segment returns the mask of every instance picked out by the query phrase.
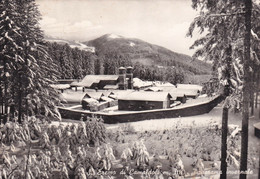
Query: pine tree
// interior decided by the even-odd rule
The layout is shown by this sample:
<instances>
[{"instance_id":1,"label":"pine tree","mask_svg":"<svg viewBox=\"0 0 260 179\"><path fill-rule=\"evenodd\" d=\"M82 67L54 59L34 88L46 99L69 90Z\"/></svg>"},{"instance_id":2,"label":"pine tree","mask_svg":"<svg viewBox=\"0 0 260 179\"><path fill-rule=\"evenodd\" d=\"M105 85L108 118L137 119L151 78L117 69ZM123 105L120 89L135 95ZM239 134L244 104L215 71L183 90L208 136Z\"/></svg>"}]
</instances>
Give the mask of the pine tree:
<instances>
[{"instance_id":1,"label":"pine tree","mask_svg":"<svg viewBox=\"0 0 260 179\"><path fill-rule=\"evenodd\" d=\"M38 21L40 15L34 0L5 0L6 4L11 4L13 8L8 8L16 15L12 24L16 24L17 28L12 27L4 32L12 44L4 43L9 50L6 51L7 56L14 60L9 65L10 70L9 74L12 82L9 88L10 100L12 103L12 113L18 112L19 121L21 122L23 116L28 115L43 114L45 115L58 117L60 113L56 110L55 103L57 94L50 86L51 81L49 77L51 76L51 61L47 53L43 40L43 34L39 27ZM15 34L12 37L11 34Z\"/></svg>"},{"instance_id":2,"label":"pine tree","mask_svg":"<svg viewBox=\"0 0 260 179\"><path fill-rule=\"evenodd\" d=\"M0 81L1 99L2 114L4 114L6 118L7 117L8 109L10 106L11 100L10 85L10 81L9 81L13 66L16 61L20 61L22 59L17 55L17 51L21 50L23 48L17 44L17 38L21 36L19 32L19 27L16 20L18 16L17 12L13 11L13 9L16 9L16 5L14 1L10 0L3 0L0 4L0 11L1 15L0 16L0 38L0 47L1 51L0 56L0 68L2 69L0 75Z\"/></svg>"},{"instance_id":3,"label":"pine tree","mask_svg":"<svg viewBox=\"0 0 260 179\"><path fill-rule=\"evenodd\" d=\"M95 64L95 74L98 75L102 75L104 72L104 65L103 67L104 63L104 59L103 58L105 57L97 57L94 62Z\"/></svg>"},{"instance_id":4,"label":"pine tree","mask_svg":"<svg viewBox=\"0 0 260 179\"><path fill-rule=\"evenodd\" d=\"M83 64L82 69L83 67L83 76L87 75L88 74L94 74L95 69L94 62L97 57L96 56L91 54L87 52L82 52Z\"/></svg>"},{"instance_id":5,"label":"pine tree","mask_svg":"<svg viewBox=\"0 0 260 179\"><path fill-rule=\"evenodd\" d=\"M251 43L250 45L251 37L251 22L252 4L252 0L245 0L245 19L244 17L245 23L245 27L244 48L244 74L243 95L243 103L242 124L241 145L241 154L240 167L240 171L243 172L247 171L248 148L248 128L249 112L250 82L250 62L251 64L250 57L250 49ZM241 173L239 178L242 179L246 179L246 174Z\"/></svg>"},{"instance_id":6,"label":"pine tree","mask_svg":"<svg viewBox=\"0 0 260 179\"><path fill-rule=\"evenodd\" d=\"M81 51L77 48L73 49L72 50L72 60L71 58L72 64L72 78L75 79L81 79L83 76L82 64L82 60Z\"/></svg>"},{"instance_id":7,"label":"pine tree","mask_svg":"<svg viewBox=\"0 0 260 179\"><path fill-rule=\"evenodd\" d=\"M193 0L193 8L200 9L200 16L194 19L194 22L191 24L188 35L192 36L195 27L199 27L201 32L206 32L205 36L195 41L192 47L202 46L202 48L196 51L194 57L202 56L205 60L209 60L213 61L214 68L218 69L219 79L226 87L227 94L231 95L232 98L227 98L224 106L222 119L223 123L222 140L222 152L221 167L222 173L221 178L226 178L227 165L225 160L226 158L226 148L227 150L226 140L228 112L228 107L233 103L230 103L230 99L235 98L240 98L241 90L243 85L243 117L242 142L241 159L241 169L243 172L246 168L247 158L247 149L248 121L248 110L248 83L250 83L250 79L248 77L252 71L252 66L256 64L250 61L250 48L244 46L250 46L250 39L248 44L242 42L244 38L246 42L250 36L250 30L245 30L246 23L240 21L244 19L250 20L248 18L244 18L244 9L245 5L243 0L231 0L225 1L223 0L219 1L215 0L207 1L209 0L201 1ZM256 13L253 17L255 27L257 27L259 23L259 16L255 15L260 13L258 5L254 4ZM252 59L258 60L259 53L257 55L254 48L251 49L251 54L255 54ZM248 53L247 56L242 54ZM244 51L248 50L248 52Z\"/></svg>"},{"instance_id":8,"label":"pine tree","mask_svg":"<svg viewBox=\"0 0 260 179\"><path fill-rule=\"evenodd\" d=\"M68 44L63 45L65 46L61 46L61 49L59 58L61 69L61 71L60 71L62 75L61 74L62 79L69 79L73 78L73 72L72 68L73 70L72 62L73 64L72 57L72 50L69 46Z\"/></svg>"}]
</instances>

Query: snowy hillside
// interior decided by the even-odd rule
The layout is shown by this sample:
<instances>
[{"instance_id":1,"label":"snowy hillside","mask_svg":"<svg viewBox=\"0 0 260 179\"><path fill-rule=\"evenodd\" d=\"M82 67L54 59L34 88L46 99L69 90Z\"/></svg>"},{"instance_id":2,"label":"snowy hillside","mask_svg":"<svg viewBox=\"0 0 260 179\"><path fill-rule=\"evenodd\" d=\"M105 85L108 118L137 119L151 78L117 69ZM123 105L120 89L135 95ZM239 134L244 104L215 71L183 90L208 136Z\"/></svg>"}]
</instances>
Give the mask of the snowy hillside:
<instances>
[{"instance_id":1,"label":"snowy hillside","mask_svg":"<svg viewBox=\"0 0 260 179\"><path fill-rule=\"evenodd\" d=\"M59 44L67 44L72 48L78 48L78 49L93 53L95 53L95 47L88 46L84 44L77 41L70 41L61 39L57 39L46 37L45 39L46 41L54 43L55 42Z\"/></svg>"},{"instance_id":2,"label":"snowy hillside","mask_svg":"<svg viewBox=\"0 0 260 179\"><path fill-rule=\"evenodd\" d=\"M181 68L189 74L211 74L211 65L202 61L193 58L187 55L178 53L157 45L151 44L142 40L134 38L128 38L120 35L112 34L106 34L90 41L82 42L82 43L88 46L93 46L98 54L103 54L116 53L119 55L123 55L128 56L133 64L137 63L137 62L146 66L152 66L152 65L164 67L175 66L180 69Z\"/></svg>"},{"instance_id":3,"label":"snowy hillside","mask_svg":"<svg viewBox=\"0 0 260 179\"><path fill-rule=\"evenodd\" d=\"M71 45L73 44L69 44L71 48L80 48L78 49L88 51L94 53L95 53L95 47L91 47L86 45L79 42L74 42L77 44L73 45L75 44Z\"/></svg>"}]
</instances>

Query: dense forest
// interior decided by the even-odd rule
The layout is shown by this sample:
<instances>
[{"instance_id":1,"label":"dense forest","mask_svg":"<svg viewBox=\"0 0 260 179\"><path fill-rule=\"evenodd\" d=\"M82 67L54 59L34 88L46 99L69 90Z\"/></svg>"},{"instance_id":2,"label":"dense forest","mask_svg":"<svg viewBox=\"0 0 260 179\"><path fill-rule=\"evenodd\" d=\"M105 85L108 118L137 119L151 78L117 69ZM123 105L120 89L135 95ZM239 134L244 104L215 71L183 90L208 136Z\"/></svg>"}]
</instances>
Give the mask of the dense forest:
<instances>
[{"instance_id":1,"label":"dense forest","mask_svg":"<svg viewBox=\"0 0 260 179\"><path fill-rule=\"evenodd\" d=\"M52 58L53 62L57 67L57 69L59 73L58 78L61 79L79 79L88 74L93 74L96 72L94 67L99 64L96 56L91 54L91 53L84 51L82 51L76 48L74 49L72 48L67 44L64 45L56 43L49 43L48 41L47 45L49 54Z\"/></svg>"},{"instance_id":2,"label":"dense forest","mask_svg":"<svg viewBox=\"0 0 260 179\"><path fill-rule=\"evenodd\" d=\"M60 44L55 42L53 43L47 42L48 52L54 64L57 68L58 74L58 79L82 79L85 75L92 74L118 74L118 68L121 66L134 66L134 77L137 77L143 80L153 80L168 81L174 84L179 83L184 83L185 73L192 74L202 74L194 69L193 73L190 66L188 70L184 66L177 63L172 63L165 66L150 65L146 65L140 62L133 62L129 54L120 53L116 52L106 52L105 54L96 52L97 53L93 53L76 48L72 48L67 44Z\"/></svg>"}]
</instances>

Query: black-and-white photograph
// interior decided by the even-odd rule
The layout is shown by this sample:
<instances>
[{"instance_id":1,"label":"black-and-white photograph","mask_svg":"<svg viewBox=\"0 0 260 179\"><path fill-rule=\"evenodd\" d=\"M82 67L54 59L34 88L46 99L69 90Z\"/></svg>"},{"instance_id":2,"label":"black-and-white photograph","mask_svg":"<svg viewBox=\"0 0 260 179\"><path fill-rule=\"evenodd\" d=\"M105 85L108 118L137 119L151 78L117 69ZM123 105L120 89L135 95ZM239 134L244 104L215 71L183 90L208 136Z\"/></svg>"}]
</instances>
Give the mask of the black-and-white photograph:
<instances>
[{"instance_id":1,"label":"black-and-white photograph","mask_svg":"<svg viewBox=\"0 0 260 179\"><path fill-rule=\"evenodd\" d=\"M260 179L260 0L0 0L0 178L9 179L152 179Z\"/></svg>"}]
</instances>

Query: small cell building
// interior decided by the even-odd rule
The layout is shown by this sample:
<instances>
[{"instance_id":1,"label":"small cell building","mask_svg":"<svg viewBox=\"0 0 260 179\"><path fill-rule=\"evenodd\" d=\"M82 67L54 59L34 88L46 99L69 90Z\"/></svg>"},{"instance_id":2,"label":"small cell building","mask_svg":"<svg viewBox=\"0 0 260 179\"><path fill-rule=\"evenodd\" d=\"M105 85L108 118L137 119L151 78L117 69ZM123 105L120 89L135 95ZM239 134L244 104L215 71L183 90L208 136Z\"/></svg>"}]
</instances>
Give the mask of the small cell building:
<instances>
[{"instance_id":1,"label":"small cell building","mask_svg":"<svg viewBox=\"0 0 260 179\"><path fill-rule=\"evenodd\" d=\"M200 93L199 94L198 90L185 89L181 89L181 90L177 88L174 92L174 89L172 92L176 94L176 95L180 95L184 96L183 95L187 98L196 99L198 97Z\"/></svg>"},{"instance_id":2,"label":"small cell building","mask_svg":"<svg viewBox=\"0 0 260 179\"><path fill-rule=\"evenodd\" d=\"M194 84L177 84L177 88L180 89L193 90L199 92L197 93L201 93L201 92L203 88L203 86Z\"/></svg>"},{"instance_id":3,"label":"small cell building","mask_svg":"<svg viewBox=\"0 0 260 179\"><path fill-rule=\"evenodd\" d=\"M182 103L186 103L186 96L183 92L179 91L177 91L175 86L166 86L162 87L150 87L145 89L144 91L162 92L167 92L171 95L170 104L172 104L177 101L181 102Z\"/></svg>"},{"instance_id":4,"label":"small cell building","mask_svg":"<svg viewBox=\"0 0 260 179\"><path fill-rule=\"evenodd\" d=\"M110 107L114 106L118 104L117 101L110 97L110 95L113 95L113 92L108 93L104 92L87 92L82 99L81 104L82 104L82 108L86 110L95 111L99 111L104 109Z\"/></svg>"},{"instance_id":5,"label":"small cell building","mask_svg":"<svg viewBox=\"0 0 260 179\"><path fill-rule=\"evenodd\" d=\"M173 86L164 86L160 87L164 92L168 92L173 96L177 96L179 101L182 101L180 102L185 103L187 98L189 98L196 99L200 94L200 86L196 85L192 85L188 84L187 85L183 84L178 84L177 88Z\"/></svg>"},{"instance_id":6,"label":"small cell building","mask_svg":"<svg viewBox=\"0 0 260 179\"><path fill-rule=\"evenodd\" d=\"M124 95L118 96L118 110L131 111L151 110L156 109L163 109L170 108L170 99L173 97L167 92L151 92L145 91L147 92L141 91L135 91Z\"/></svg>"}]
</instances>

